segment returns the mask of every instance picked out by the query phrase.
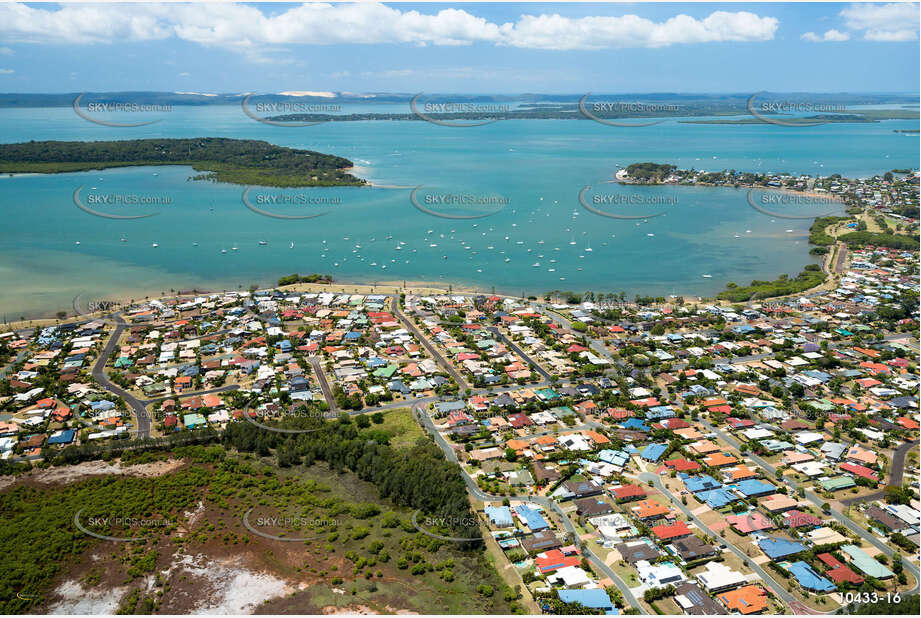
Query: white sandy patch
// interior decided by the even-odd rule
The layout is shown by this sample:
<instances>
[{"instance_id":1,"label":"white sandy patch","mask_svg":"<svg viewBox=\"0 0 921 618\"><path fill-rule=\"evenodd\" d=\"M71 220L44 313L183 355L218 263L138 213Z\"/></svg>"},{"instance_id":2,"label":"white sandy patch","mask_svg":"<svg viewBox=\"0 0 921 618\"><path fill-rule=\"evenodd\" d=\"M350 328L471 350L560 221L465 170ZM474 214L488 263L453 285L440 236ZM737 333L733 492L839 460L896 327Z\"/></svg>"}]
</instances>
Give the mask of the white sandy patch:
<instances>
[{"instance_id":1,"label":"white sandy patch","mask_svg":"<svg viewBox=\"0 0 921 618\"><path fill-rule=\"evenodd\" d=\"M123 466L120 462L111 463L99 460L81 463L76 465L56 467L41 470L35 469L25 474L17 476L6 476L0 477L0 490L13 485L19 479L29 479L43 484L58 483L69 483L81 480L85 477L99 475L123 475L141 477L151 477L160 476L178 468L184 464L181 460L168 460L127 466Z\"/></svg>"},{"instance_id":2,"label":"white sandy patch","mask_svg":"<svg viewBox=\"0 0 921 618\"><path fill-rule=\"evenodd\" d=\"M200 555L195 557L187 556L176 566L181 574L201 579L199 603L188 613L199 614L249 614L264 601L290 594L294 589L285 581L268 574L255 572L231 561L215 561Z\"/></svg>"},{"instance_id":3,"label":"white sandy patch","mask_svg":"<svg viewBox=\"0 0 921 618\"><path fill-rule=\"evenodd\" d=\"M203 501L199 501L197 507L192 511L186 511L183 513L186 519L186 528L191 530L201 518L204 514L205 508Z\"/></svg>"},{"instance_id":4,"label":"white sandy patch","mask_svg":"<svg viewBox=\"0 0 921 618\"><path fill-rule=\"evenodd\" d=\"M57 594L61 597L59 601L49 607L49 613L69 615L79 614L98 615L113 614L118 609L120 600L127 590L125 587L109 588L104 587L85 589L79 582L71 580L64 583L57 587Z\"/></svg>"}]
</instances>

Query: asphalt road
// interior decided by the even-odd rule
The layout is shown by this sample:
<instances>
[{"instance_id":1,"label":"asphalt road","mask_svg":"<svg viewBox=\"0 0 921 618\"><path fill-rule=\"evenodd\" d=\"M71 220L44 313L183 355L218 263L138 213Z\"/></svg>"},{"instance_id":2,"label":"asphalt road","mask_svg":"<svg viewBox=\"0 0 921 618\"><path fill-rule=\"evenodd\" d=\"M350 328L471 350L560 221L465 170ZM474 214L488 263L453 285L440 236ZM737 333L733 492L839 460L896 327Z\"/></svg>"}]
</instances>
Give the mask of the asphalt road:
<instances>
[{"instance_id":1,"label":"asphalt road","mask_svg":"<svg viewBox=\"0 0 921 618\"><path fill-rule=\"evenodd\" d=\"M901 486L904 473L904 469L905 459L908 452L912 447L919 444L919 440L915 440L910 442L906 442L901 445L895 450L891 464L890 479L887 485ZM839 501L846 506L882 499L885 495L885 489L865 496L843 499Z\"/></svg>"},{"instance_id":2,"label":"asphalt road","mask_svg":"<svg viewBox=\"0 0 921 618\"><path fill-rule=\"evenodd\" d=\"M538 504L548 510L552 510L558 514L564 527L576 540L579 536L578 532L566 513L552 499L541 496L524 495L516 496L496 496L483 492L469 475L461 468L461 472L469 493L477 499L484 502L501 501L507 499L528 501ZM591 564L609 578L622 593L626 602L633 607L639 608L642 613L646 613L625 582L599 557L592 550L588 543L580 543L583 555ZM436 443L442 450L448 460L454 463L459 463L455 452L437 430L430 416L418 405L413 405L413 414L433 437Z\"/></svg>"},{"instance_id":3,"label":"asphalt road","mask_svg":"<svg viewBox=\"0 0 921 618\"><path fill-rule=\"evenodd\" d=\"M399 307L399 296L394 295L391 300L391 309L393 313L406 327L423 345L429 353L447 372L456 382L459 386L461 393L469 388L469 385L451 363L447 361L418 329L412 321L402 313Z\"/></svg>"},{"instance_id":4,"label":"asphalt road","mask_svg":"<svg viewBox=\"0 0 921 618\"><path fill-rule=\"evenodd\" d=\"M836 520L869 544L875 547L890 558L895 552L885 543L880 541L872 534L838 511L831 510L829 514ZM701 419L701 424L709 430L714 432L729 444L738 449L739 443L735 439ZM758 456L750 452L745 455L768 472L771 478L775 476L776 468ZM804 494L807 499L820 509L825 500L812 491L804 487ZM916 582L919 578L919 570L915 563L914 559L903 560L904 567L914 575ZM794 490L799 488L799 484L786 477L784 483ZM920 586L916 585L913 592L918 590Z\"/></svg>"},{"instance_id":5,"label":"asphalt road","mask_svg":"<svg viewBox=\"0 0 921 618\"><path fill-rule=\"evenodd\" d=\"M532 366L535 371L541 375L544 379L549 381L553 379L552 375L544 369L541 366L538 362L533 359L516 344L503 334L498 327L492 326L486 328L491 332L505 342L507 346Z\"/></svg>"},{"instance_id":6,"label":"asphalt road","mask_svg":"<svg viewBox=\"0 0 921 618\"><path fill-rule=\"evenodd\" d=\"M338 408L330 386L324 373L321 361L318 357L312 356L308 358L308 359L316 376L322 392L331 412L337 412Z\"/></svg>"},{"instance_id":7,"label":"asphalt road","mask_svg":"<svg viewBox=\"0 0 921 618\"><path fill-rule=\"evenodd\" d=\"M723 541L726 547L757 573L765 583L771 587L775 595L789 605L797 602L796 598L763 569L729 541ZM643 471L637 478L645 482L651 481L662 494L669 498L673 505L679 509L702 530L708 535L719 540L719 535L714 532L685 505L666 488L658 475Z\"/></svg>"},{"instance_id":8,"label":"asphalt road","mask_svg":"<svg viewBox=\"0 0 921 618\"><path fill-rule=\"evenodd\" d=\"M98 357L91 372L92 376L102 387L123 399L135 415L137 425L136 438L148 438L150 434L150 418L146 410L144 402L136 398L127 391L112 382L105 373L105 365L117 346L120 337L127 325L121 316L115 315L116 326L106 345Z\"/></svg>"}]
</instances>

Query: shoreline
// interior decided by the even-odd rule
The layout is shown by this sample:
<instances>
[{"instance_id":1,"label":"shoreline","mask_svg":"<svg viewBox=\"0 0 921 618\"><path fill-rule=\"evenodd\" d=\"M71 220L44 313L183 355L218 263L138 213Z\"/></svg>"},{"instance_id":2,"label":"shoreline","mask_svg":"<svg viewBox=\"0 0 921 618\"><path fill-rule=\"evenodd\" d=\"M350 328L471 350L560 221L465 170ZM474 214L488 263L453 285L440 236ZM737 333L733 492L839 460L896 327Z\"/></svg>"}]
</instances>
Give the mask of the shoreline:
<instances>
[{"instance_id":1,"label":"shoreline","mask_svg":"<svg viewBox=\"0 0 921 618\"><path fill-rule=\"evenodd\" d=\"M412 280L399 280L380 281L371 283L359 280L334 280L331 284L301 283L282 287L276 284L282 274L268 282L259 281L255 282L259 289L275 288L295 292L328 292L358 294L397 294L404 293L438 295L445 294L475 295L482 294L518 298L523 298L520 294L507 292L490 285L488 291L475 284L461 282ZM195 288L178 292L172 296L162 296L163 288L119 291L104 295L98 299L126 305L131 300L166 298L178 296L206 295L237 291L249 290L251 281L244 287L203 284L202 289ZM837 202L844 206L844 200L838 196L810 191L800 191L783 187L742 186L736 187L715 185L708 183L680 184L660 183L641 183L616 181L623 185L645 186L702 187L706 188L771 191L826 199ZM4 332L37 326L45 326L71 320L78 316L69 311L65 318L59 319L54 316L53 309L38 311L32 315L21 314L27 319L8 322L0 325L0 332ZM651 294L647 292L636 292L640 296L664 296L667 302L673 296L708 304L739 304L717 298L718 294L726 289L724 281L722 289L709 296L676 292L669 294ZM831 256L838 254L836 249L821 258L820 266L827 279L817 286L799 292L792 296L806 295L827 287L836 274L829 269ZM399 185L378 185L368 182L364 187L402 189ZM541 298L550 290L537 291L521 290L527 294ZM780 301L792 295L760 299L760 303ZM815 246L807 242L808 247Z\"/></svg>"}]
</instances>

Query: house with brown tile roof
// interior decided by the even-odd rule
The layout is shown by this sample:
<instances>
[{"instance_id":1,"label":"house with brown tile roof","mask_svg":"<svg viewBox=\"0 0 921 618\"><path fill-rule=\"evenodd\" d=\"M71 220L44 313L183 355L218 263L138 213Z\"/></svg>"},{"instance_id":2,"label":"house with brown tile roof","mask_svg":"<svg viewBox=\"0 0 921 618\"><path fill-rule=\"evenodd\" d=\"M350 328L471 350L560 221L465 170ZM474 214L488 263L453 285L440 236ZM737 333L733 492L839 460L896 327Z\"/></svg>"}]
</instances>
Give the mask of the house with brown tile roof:
<instances>
[{"instance_id":1,"label":"house with brown tile roof","mask_svg":"<svg viewBox=\"0 0 921 618\"><path fill-rule=\"evenodd\" d=\"M709 440L700 440L690 444L687 446L696 453L703 455L720 451L720 447Z\"/></svg>"}]
</instances>

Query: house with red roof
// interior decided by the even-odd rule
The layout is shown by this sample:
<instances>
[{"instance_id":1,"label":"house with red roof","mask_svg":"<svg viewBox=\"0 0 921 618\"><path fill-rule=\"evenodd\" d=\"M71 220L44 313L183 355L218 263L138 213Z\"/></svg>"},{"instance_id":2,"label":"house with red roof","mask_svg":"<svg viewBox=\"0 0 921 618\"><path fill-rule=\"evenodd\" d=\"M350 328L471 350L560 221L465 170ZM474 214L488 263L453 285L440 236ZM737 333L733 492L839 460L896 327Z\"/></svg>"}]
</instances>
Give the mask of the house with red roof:
<instances>
[{"instance_id":1,"label":"house with red roof","mask_svg":"<svg viewBox=\"0 0 921 618\"><path fill-rule=\"evenodd\" d=\"M638 485L629 484L612 488L611 491L618 502L625 502L645 498L646 494L644 488Z\"/></svg>"},{"instance_id":2,"label":"house with red roof","mask_svg":"<svg viewBox=\"0 0 921 618\"><path fill-rule=\"evenodd\" d=\"M565 567L572 567L581 565L581 556L577 554L569 555L565 555L560 549L555 549L539 554L535 558L535 564L541 574L548 574Z\"/></svg>"},{"instance_id":3,"label":"house with red roof","mask_svg":"<svg viewBox=\"0 0 921 618\"><path fill-rule=\"evenodd\" d=\"M742 515L730 515L725 518L726 522L730 524L738 533L745 535L758 531L773 529L774 527L773 523L759 511L756 510Z\"/></svg>"},{"instance_id":4,"label":"house with red roof","mask_svg":"<svg viewBox=\"0 0 921 618\"><path fill-rule=\"evenodd\" d=\"M787 527L792 528L811 526L818 526L822 524L822 520L811 514L794 509L783 513L784 523Z\"/></svg>"},{"instance_id":5,"label":"house with red roof","mask_svg":"<svg viewBox=\"0 0 921 618\"><path fill-rule=\"evenodd\" d=\"M509 423L513 428L518 429L526 427L533 425L533 421L529 417L523 413L518 413L509 415L508 419Z\"/></svg>"},{"instance_id":6,"label":"house with red roof","mask_svg":"<svg viewBox=\"0 0 921 618\"><path fill-rule=\"evenodd\" d=\"M673 524L653 526L651 530L659 540L664 541L673 540L685 537L691 534L691 531L684 521L679 521Z\"/></svg>"},{"instance_id":7,"label":"house with red roof","mask_svg":"<svg viewBox=\"0 0 921 618\"><path fill-rule=\"evenodd\" d=\"M684 472L695 471L701 468L700 464L693 460L683 459L675 459L666 461L665 465L670 468L675 470L677 472Z\"/></svg>"},{"instance_id":8,"label":"house with red roof","mask_svg":"<svg viewBox=\"0 0 921 618\"><path fill-rule=\"evenodd\" d=\"M842 563L829 553L817 554L817 558L830 568L824 573L836 583L847 582L857 585L863 584L864 579L846 565Z\"/></svg>"},{"instance_id":9,"label":"house with red roof","mask_svg":"<svg viewBox=\"0 0 921 618\"><path fill-rule=\"evenodd\" d=\"M878 476L875 471L867 467L857 464L848 462L840 464L841 469L862 478L870 480L877 483L879 480Z\"/></svg>"}]
</instances>

